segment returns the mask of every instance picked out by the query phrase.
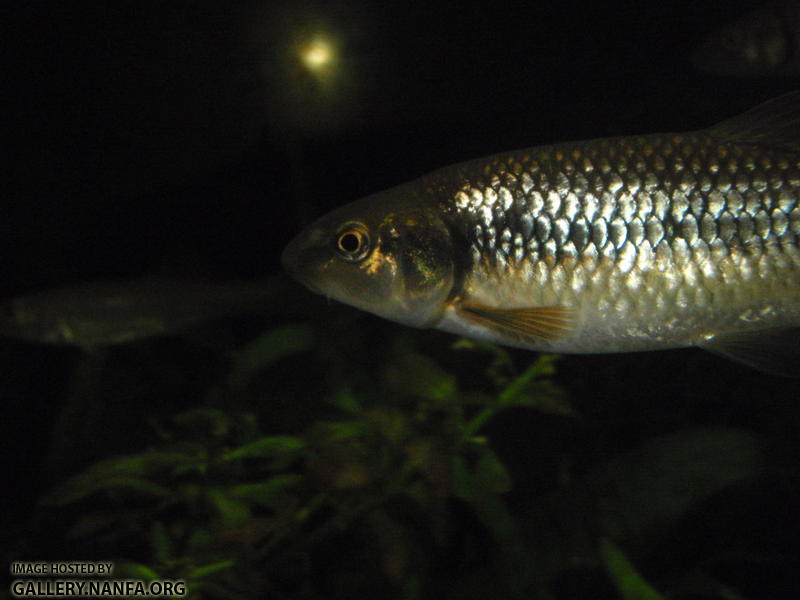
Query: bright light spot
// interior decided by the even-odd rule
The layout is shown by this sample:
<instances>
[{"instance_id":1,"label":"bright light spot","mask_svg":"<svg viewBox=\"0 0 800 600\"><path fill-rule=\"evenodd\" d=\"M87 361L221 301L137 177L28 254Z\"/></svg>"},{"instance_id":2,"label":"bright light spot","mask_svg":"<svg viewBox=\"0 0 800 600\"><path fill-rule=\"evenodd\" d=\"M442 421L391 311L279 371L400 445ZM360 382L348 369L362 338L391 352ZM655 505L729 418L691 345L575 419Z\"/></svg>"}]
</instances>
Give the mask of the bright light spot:
<instances>
[{"instance_id":1,"label":"bright light spot","mask_svg":"<svg viewBox=\"0 0 800 600\"><path fill-rule=\"evenodd\" d=\"M327 67L332 63L334 56L334 52L331 44L326 39L317 39L312 41L303 49L301 57L304 63L309 70L318 71Z\"/></svg>"},{"instance_id":2,"label":"bright light spot","mask_svg":"<svg viewBox=\"0 0 800 600\"><path fill-rule=\"evenodd\" d=\"M312 37L308 38L297 46L298 57L306 71L320 81L325 81L328 85L336 78L339 67L338 63L340 59L336 40L328 35L318 33Z\"/></svg>"}]
</instances>

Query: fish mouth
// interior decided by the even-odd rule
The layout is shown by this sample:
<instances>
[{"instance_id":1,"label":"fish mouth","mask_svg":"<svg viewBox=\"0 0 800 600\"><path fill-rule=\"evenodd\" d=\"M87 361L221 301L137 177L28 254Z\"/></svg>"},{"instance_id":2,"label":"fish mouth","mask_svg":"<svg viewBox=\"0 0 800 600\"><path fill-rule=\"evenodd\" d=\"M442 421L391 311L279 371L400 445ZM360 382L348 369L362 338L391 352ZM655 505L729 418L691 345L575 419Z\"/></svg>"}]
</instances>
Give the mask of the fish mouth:
<instances>
[{"instance_id":1,"label":"fish mouth","mask_svg":"<svg viewBox=\"0 0 800 600\"><path fill-rule=\"evenodd\" d=\"M284 270L296 279L299 271L299 249L298 238L294 238L283 250L281 256L281 263Z\"/></svg>"},{"instance_id":2,"label":"fish mouth","mask_svg":"<svg viewBox=\"0 0 800 600\"><path fill-rule=\"evenodd\" d=\"M303 268L303 262L302 257L307 246L303 241L300 235L291 240L284 249L281 255L281 263L285 271L293 278L304 283L303 278L303 274L308 270Z\"/></svg>"},{"instance_id":3,"label":"fish mouth","mask_svg":"<svg viewBox=\"0 0 800 600\"><path fill-rule=\"evenodd\" d=\"M320 252L314 242L317 236L305 234L300 234L290 241L281 254L281 263L285 271L294 279L315 293L323 293L315 283L318 260Z\"/></svg>"}]
</instances>

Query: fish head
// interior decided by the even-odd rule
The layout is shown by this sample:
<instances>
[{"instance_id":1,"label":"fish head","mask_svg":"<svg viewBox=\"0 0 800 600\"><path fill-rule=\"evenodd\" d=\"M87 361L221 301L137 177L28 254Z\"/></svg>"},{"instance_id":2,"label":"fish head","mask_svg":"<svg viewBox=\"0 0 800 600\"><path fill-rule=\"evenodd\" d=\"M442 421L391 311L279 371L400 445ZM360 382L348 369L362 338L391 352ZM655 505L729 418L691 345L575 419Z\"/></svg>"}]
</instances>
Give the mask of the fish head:
<instances>
[{"instance_id":1,"label":"fish head","mask_svg":"<svg viewBox=\"0 0 800 600\"><path fill-rule=\"evenodd\" d=\"M59 344L65 342L63 329L58 327L49 314L34 303L26 303L24 299L15 298L7 301L0 305L0 336L18 339L51 344Z\"/></svg>"},{"instance_id":2,"label":"fish head","mask_svg":"<svg viewBox=\"0 0 800 600\"><path fill-rule=\"evenodd\" d=\"M283 267L296 279L313 291L358 308L404 324L419 327L430 326L440 318L454 283L454 255L450 232L432 204L413 186L406 185L346 205L324 216L309 226L289 243L282 255Z\"/></svg>"}]
</instances>

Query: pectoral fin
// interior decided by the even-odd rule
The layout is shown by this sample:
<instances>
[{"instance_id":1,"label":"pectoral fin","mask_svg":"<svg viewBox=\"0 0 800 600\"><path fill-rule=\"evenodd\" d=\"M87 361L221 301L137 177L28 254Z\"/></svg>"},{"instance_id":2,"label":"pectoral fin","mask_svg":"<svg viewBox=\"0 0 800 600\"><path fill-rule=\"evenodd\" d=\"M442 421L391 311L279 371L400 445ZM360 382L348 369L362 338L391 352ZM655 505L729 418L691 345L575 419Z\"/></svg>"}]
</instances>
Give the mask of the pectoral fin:
<instances>
[{"instance_id":1,"label":"pectoral fin","mask_svg":"<svg viewBox=\"0 0 800 600\"><path fill-rule=\"evenodd\" d=\"M572 310L559 306L505 309L473 303L462 303L457 308L458 312L466 319L480 326L493 331L501 336L513 339L517 341L534 343L544 341L554 341L566 335L574 326L574 317Z\"/></svg>"},{"instance_id":2,"label":"pectoral fin","mask_svg":"<svg viewBox=\"0 0 800 600\"><path fill-rule=\"evenodd\" d=\"M730 359L771 374L789 377L800 377L800 327L791 328L769 329L743 333L739 332L720 334L701 344L701 347Z\"/></svg>"}]
</instances>

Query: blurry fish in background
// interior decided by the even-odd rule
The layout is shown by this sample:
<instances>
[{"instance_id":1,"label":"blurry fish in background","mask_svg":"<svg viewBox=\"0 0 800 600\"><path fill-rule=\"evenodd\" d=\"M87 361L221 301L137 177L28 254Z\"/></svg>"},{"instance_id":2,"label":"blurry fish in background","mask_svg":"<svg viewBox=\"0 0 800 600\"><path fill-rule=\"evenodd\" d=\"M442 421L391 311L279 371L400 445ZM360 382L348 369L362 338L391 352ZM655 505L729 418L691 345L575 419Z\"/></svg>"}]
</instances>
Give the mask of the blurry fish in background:
<instances>
[{"instance_id":1,"label":"blurry fish in background","mask_svg":"<svg viewBox=\"0 0 800 600\"><path fill-rule=\"evenodd\" d=\"M717 76L741 78L800 78L800 0L781 0L768 3L745 14L708 34L702 42L695 48L691 58L694 65L698 70Z\"/></svg>"},{"instance_id":2,"label":"blurry fish in background","mask_svg":"<svg viewBox=\"0 0 800 600\"><path fill-rule=\"evenodd\" d=\"M800 366L800 91L771 101L705 130L682 133L644 135L552 144L500 154L447 167L419 179L341 207L315 221L285 248L282 262L289 273L313 291L407 325L441 330L496 343L547 352L592 353L640 351L698 346L772 373L798 375Z\"/></svg>"},{"instance_id":3,"label":"blurry fish in background","mask_svg":"<svg viewBox=\"0 0 800 600\"><path fill-rule=\"evenodd\" d=\"M0 305L0 336L47 344L78 346L87 349L128 343L156 336L180 333L211 320L261 312L277 294L274 285L254 283L213 283L201 281L158 279L142 279L84 283L13 298Z\"/></svg>"}]
</instances>

